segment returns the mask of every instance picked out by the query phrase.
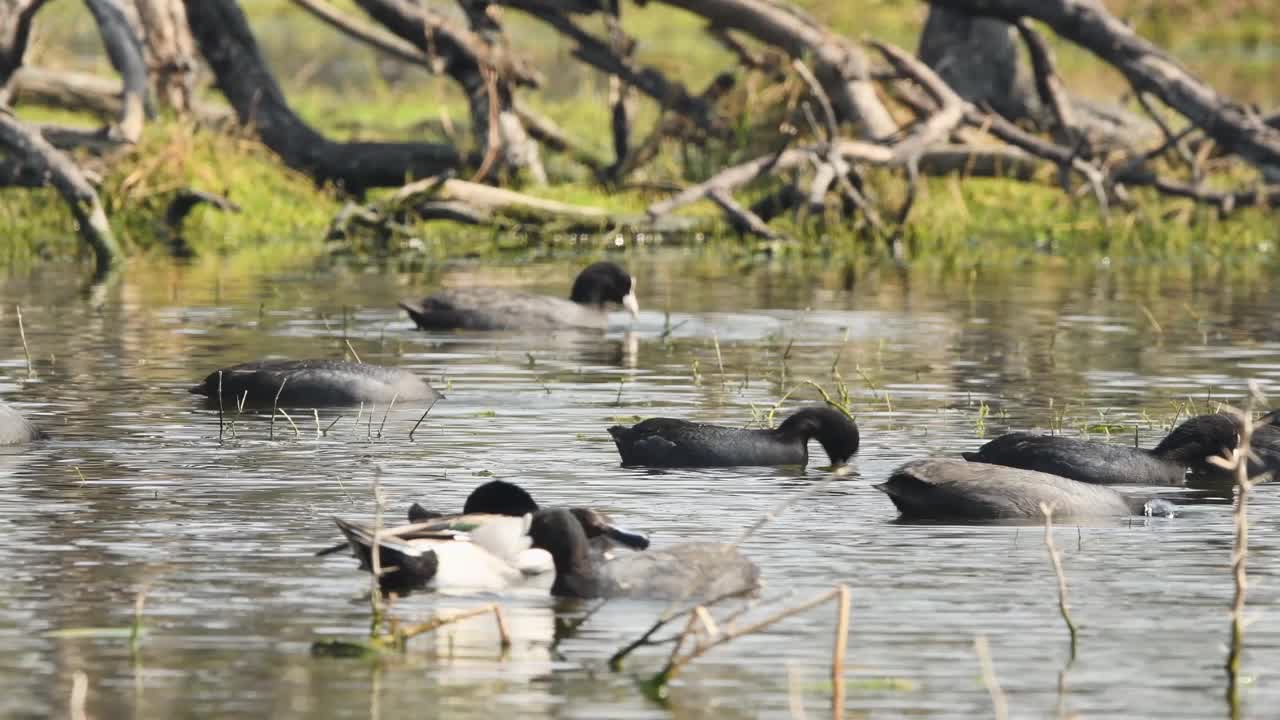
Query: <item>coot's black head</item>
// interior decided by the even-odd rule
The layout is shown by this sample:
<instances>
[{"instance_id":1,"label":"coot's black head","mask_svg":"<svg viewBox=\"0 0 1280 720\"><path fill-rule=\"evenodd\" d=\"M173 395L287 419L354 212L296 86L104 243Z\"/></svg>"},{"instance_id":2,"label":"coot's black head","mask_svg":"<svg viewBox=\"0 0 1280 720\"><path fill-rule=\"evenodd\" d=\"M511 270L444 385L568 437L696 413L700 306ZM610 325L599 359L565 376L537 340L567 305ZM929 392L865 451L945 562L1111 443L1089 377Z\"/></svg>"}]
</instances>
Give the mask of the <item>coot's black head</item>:
<instances>
[{"instance_id":1,"label":"coot's black head","mask_svg":"<svg viewBox=\"0 0 1280 720\"><path fill-rule=\"evenodd\" d=\"M1191 467L1205 466L1208 456L1221 455L1237 446L1241 429L1240 422L1235 416L1226 414L1213 414L1192 417L1177 427L1151 452L1155 455Z\"/></svg>"},{"instance_id":2,"label":"coot's black head","mask_svg":"<svg viewBox=\"0 0 1280 720\"><path fill-rule=\"evenodd\" d=\"M469 495L464 505L463 514L484 513L519 517L526 514L535 513L539 510L539 506L525 490L515 484L500 480L493 480L478 487Z\"/></svg>"},{"instance_id":3,"label":"coot's black head","mask_svg":"<svg viewBox=\"0 0 1280 720\"><path fill-rule=\"evenodd\" d=\"M581 522L570 510L558 508L545 510L534 514L529 531L532 547L544 549L552 556L556 571L556 579L551 592L558 595L577 594L572 588L590 577L592 570L589 542Z\"/></svg>"},{"instance_id":4,"label":"coot's black head","mask_svg":"<svg viewBox=\"0 0 1280 720\"><path fill-rule=\"evenodd\" d=\"M810 439L818 439L834 465L844 465L858 449L860 438L856 424L847 414L828 406L815 406L801 409L786 419L776 431L782 436L802 438L806 442Z\"/></svg>"},{"instance_id":5,"label":"coot's black head","mask_svg":"<svg viewBox=\"0 0 1280 720\"><path fill-rule=\"evenodd\" d=\"M570 300L580 304L595 306L601 306L611 303L622 305L634 316L638 314L639 308L636 296L634 279L617 264L610 262L597 262L584 269L576 278L571 293Z\"/></svg>"},{"instance_id":6,"label":"coot's black head","mask_svg":"<svg viewBox=\"0 0 1280 720\"><path fill-rule=\"evenodd\" d=\"M590 539L603 537L622 545L637 550L645 550L649 545L649 539L645 535L627 530L611 523L607 517L598 511L588 508L577 507L569 509L582 527L586 536Z\"/></svg>"}]
</instances>

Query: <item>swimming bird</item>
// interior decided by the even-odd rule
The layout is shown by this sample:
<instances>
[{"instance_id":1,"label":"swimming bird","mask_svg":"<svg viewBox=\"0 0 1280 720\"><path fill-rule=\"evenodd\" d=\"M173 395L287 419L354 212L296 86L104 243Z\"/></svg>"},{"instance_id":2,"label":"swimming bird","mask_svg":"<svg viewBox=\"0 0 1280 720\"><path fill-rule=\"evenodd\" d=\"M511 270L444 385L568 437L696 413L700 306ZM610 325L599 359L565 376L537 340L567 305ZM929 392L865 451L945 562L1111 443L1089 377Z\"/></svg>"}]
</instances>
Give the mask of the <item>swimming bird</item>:
<instances>
[{"instance_id":1,"label":"swimming bird","mask_svg":"<svg viewBox=\"0 0 1280 720\"><path fill-rule=\"evenodd\" d=\"M855 422L845 413L827 406L813 406L797 410L776 429L741 429L669 418L650 418L631 427L615 426L608 428L622 458L622 464L630 466L697 467L758 465L806 465L808 461L808 440L817 438L834 466L844 464L858 449L860 437Z\"/></svg>"},{"instance_id":2,"label":"swimming bird","mask_svg":"<svg viewBox=\"0 0 1280 720\"><path fill-rule=\"evenodd\" d=\"M1222 476L1223 471L1208 461L1208 457L1224 455L1236 447L1241 426L1233 414L1208 414L1190 418L1178 426L1152 450L1067 437L1018 432L1003 435L985 444L976 452L962 453L967 460L1043 472L1084 482L1098 484L1183 485L1188 471L1204 480ZM1251 464L1254 472L1280 468L1280 428L1268 423L1271 416L1264 416L1268 422L1255 426L1254 451L1261 458Z\"/></svg>"},{"instance_id":3,"label":"swimming bird","mask_svg":"<svg viewBox=\"0 0 1280 720\"><path fill-rule=\"evenodd\" d=\"M898 467L886 482L873 486L888 495L905 520L993 521L998 520L1043 520L1041 503L1052 507L1054 517L1075 520L1100 519L1138 515L1172 516L1173 505L1168 500L1130 497L1104 486L1085 483L1046 473L957 459L942 458L913 461Z\"/></svg>"},{"instance_id":4,"label":"swimming bird","mask_svg":"<svg viewBox=\"0 0 1280 720\"><path fill-rule=\"evenodd\" d=\"M535 514L529 531L534 547L547 550L553 560L556 574L551 589L552 595L579 598L614 598L618 597L681 600L696 602L752 592L759 587L759 569L732 544L705 542L684 543L660 550L628 554L604 560L593 554L582 524L566 509L552 509Z\"/></svg>"},{"instance_id":5,"label":"swimming bird","mask_svg":"<svg viewBox=\"0 0 1280 720\"><path fill-rule=\"evenodd\" d=\"M432 388L429 382L406 370L375 365L334 360L261 360L233 366L211 373L200 384L190 388L190 393L202 395L217 404L220 390L225 408L248 407L317 407L355 405L362 403L388 404L394 399L399 403L438 399L444 396Z\"/></svg>"},{"instance_id":6,"label":"swimming bird","mask_svg":"<svg viewBox=\"0 0 1280 720\"><path fill-rule=\"evenodd\" d=\"M550 572L554 567L547 553L533 549L528 533L532 516L471 515L448 518L385 529L375 534L373 526L333 518L364 570L374 570L373 549L376 537L380 583L384 590L405 590L420 587L451 590L499 591L517 584L529 577Z\"/></svg>"},{"instance_id":7,"label":"swimming bird","mask_svg":"<svg viewBox=\"0 0 1280 720\"><path fill-rule=\"evenodd\" d=\"M17 445L46 438L45 433L38 428L19 412L5 403L0 403L0 446Z\"/></svg>"},{"instance_id":8,"label":"swimming bird","mask_svg":"<svg viewBox=\"0 0 1280 720\"><path fill-rule=\"evenodd\" d=\"M497 591L526 577L548 573L555 568L548 553L531 547L529 528L533 518L547 510L541 509L523 487L496 479L478 487L469 495L461 514L449 515L427 511L416 503L410 509L410 525L384 529L379 537L380 567L396 569L383 575L383 587L403 589L418 587L487 589ZM594 554L604 559L618 546L642 551L650 545L647 537L612 524L604 514L591 508L567 508L591 543ZM348 542L320 551L316 555L325 555L348 546L354 550L364 569L371 569L373 533L369 526L338 520L338 524ZM454 546L454 542L472 544L468 547Z\"/></svg>"},{"instance_id":9,"label":"swimming bird","mask_svg":"<svg viewBox=\"0 0 1280 720\"><path fill-rule=\"evenodd\" d=\"M547 296L489 288L461 288L440 290L420 300L406 299L398 303L422 330L460 329L481 330L513 329L538 330L561 328L605 330L608 326L605 308L610 304L620 304L636 318L639 312L635 280L618 265L611 262L597 262L584 269L575 280L568 300Z\"/></svg>"}]
</instances>

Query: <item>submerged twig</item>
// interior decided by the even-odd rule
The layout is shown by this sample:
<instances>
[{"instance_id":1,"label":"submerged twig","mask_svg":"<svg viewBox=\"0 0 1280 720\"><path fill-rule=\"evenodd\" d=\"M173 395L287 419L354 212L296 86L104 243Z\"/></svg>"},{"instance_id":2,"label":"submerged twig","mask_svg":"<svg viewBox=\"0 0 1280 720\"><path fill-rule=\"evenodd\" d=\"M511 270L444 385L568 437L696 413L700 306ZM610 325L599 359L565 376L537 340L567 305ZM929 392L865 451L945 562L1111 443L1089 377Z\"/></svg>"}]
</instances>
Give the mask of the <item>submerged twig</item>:
<instances>
[{"instance_id":1,"label":"submerged twig","mask_svg":"<svg viewBox=\"0 0 1280 720\"><path fill-rule=\"evenodd\" d=\"M1052 506L1045 503L1040 503L1040 509L1044 517L1044 525L1045 529L1044 542L1057 578L1059 611L1067 627L1070 637L1070 658L1075 659L1077 648L1077 628L1069 613L1067 581L1061 560L1061 555L1054 543L1052 531Z\"/></svg>"},{"instance_id":2,"label":"submerged twig","mask_svg":"<svg viewBox=\"0 0 1280 720\"><path fill-rule=\"evenodd\" d=\"M398 392L393 395L391 400L380 424L377 436L379 439L382 437L386 422L389 415L393 408L395 403L398 398Z\"/></svg>"},{"instance_id":3,"label":"submerged twig","mask_svg":"<svg viewBox=\"0 0 1280 720\"><path fill-rule=\"evenodd\" d=\"M436 403L437 399L432 399L431 402L410 431L408 436L411 442L413 441L414 435L419 427L425 420L427 416Z\"/></svg>"},{"instance_id":4,"label":"submerged twig","mask_svg":"<svg viewBox=\"0 0 1280 720\"><path fill-rule=\"evenodd\" d=\"M650 681L652 687L663 688L687 665L711 650L742 636L758 632L782 620L843 596L848 590L843 586L839 586L797 606L780 610L756 622L739 629L731 628L703 640L695 641L692 647L683 655L678 654L683 644L683 636L677 643L667 663ZM690 615L690 622L682 636L693 634L698 607Z\"/></svg>"}]
</instances>

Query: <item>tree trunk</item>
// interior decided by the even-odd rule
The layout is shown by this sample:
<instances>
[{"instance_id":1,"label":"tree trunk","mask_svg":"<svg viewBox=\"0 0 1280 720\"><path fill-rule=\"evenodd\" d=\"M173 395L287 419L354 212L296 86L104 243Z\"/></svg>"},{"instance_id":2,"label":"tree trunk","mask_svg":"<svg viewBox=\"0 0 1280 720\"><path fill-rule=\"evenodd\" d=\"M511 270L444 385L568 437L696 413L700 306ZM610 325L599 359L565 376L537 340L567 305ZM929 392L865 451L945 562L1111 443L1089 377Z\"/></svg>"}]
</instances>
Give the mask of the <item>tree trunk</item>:
<instances>
[{"instance_id":1,"label":"tree trunk","mask_svg":"<svg viewBox=\"0 0 1280 720\"><path fill-rule=\"evenodd\" d=\"M235 0L184 0L190 29L197 46L214 72L219 87L234 108L241 122L255 129L264 143L289 166L307 174L319 183L333 182L356 196L373 187L399 187L409 179L425 177L456 169L462 164L455 148L446 144L370 142L339 143L328 140L298 117L289 107L282 92L263 59L243 13Z\"/></svg>"},{"instance_id":2,"label":"tree trunk","mask_svg":"<svg viewBox=\"0 0 1280 720\"><path fill-rule=\"evenodd\" d=\"M142 27L153 91L163 104L181 115L192 110L194 85L194 45L189 29L182 0L134 0Z\"/></svg>"},{"instance_id":3,"label":"tree trunk","mask_svg":"<svg viewBox=\"0 0 1280 720\"><path fill-rule=\"evenodd\" d=\"M133 144L140 138L145 120L148 74L141 43L122 6L115 0L85 0L96 21L102 40L112 65L121 76L124 90L122 112L114 129L123 140Z\"/></svg>"},{"instance_id":4,"label":"tree trunk","mask_svg":"<svg viewBox=\"0 0 1280 720\"><path fill-rule=\"evenodd\" d=\"M1040 125L1046 118L1026 66L1022 61L1020 49L1013 26L1002 19L976 16L938 6L931 6L920 38L918 56L962 98L979 107L987 105L1010 121L1029 119Z\"/></svg>"}]
</instances>

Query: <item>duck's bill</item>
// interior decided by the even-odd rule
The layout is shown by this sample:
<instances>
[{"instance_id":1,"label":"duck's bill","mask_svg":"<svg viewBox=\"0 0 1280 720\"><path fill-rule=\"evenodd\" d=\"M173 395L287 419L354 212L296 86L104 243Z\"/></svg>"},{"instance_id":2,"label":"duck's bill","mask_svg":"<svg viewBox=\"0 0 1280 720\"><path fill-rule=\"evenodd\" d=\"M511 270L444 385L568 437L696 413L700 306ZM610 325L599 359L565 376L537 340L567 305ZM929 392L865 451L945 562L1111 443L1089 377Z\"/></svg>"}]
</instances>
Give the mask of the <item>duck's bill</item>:
<instances>
[{"instance_id":1,"label":"duck's bill","mask_svg":"<svg viewBox=\"0 0 1280 720\"><path fill-rule=\"evenodd\" d=\"M645 550L649 546L650 542L647 536L643 534L630 531L620 527L609 524L605 524L602 528L604 536L617 543L636 550Z\"/></svg>"},{"instance_id":2,"label":"duck's bill","mask_svg":"<svg viewBox=\"0 0 1280 720\"><path fill-rule=\"evenodd\" d=\"M634 289L622 298L622 304L625 309L629 311L633 318L637 318L640 310L638 300L635 295Z\"/></svg>"}]
</instances>

